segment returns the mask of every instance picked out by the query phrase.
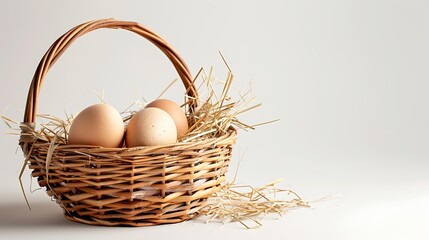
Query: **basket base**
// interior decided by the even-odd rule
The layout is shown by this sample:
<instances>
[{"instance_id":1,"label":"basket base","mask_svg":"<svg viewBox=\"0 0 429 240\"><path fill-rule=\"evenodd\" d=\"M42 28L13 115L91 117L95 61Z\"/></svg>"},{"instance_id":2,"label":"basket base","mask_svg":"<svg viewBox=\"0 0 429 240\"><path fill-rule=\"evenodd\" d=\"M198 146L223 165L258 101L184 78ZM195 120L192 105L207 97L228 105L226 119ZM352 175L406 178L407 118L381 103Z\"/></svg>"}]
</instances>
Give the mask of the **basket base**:
<instances>
[{"instance_id":1,"label":"basket base","mask_svg":"<svg viewBox=\"0 0 429 240\"><path fill-rule=\"evenodd\" d=\"M159 220L155 220L143 222L128 221L124 220L118 221L112 221L100 219L92 218L94 219L87 219L81 218L64 213L64 216L67 220L79 223L97 226L115 226L142 227L158 225L165 224L170 224L179 223L193 218L197 215L196 214L191 216L181 218L169 219Z\"/></svg>"},{"instance_id":2,"label":"basket base","mask_svg":"<svg viewBox=\"0 0 429 240\"><path fill-rule=\"evenodd\" d=\"M88 215L90 214L80 215L78 211L68 211L63 209L65 218L71 221L90 225L103 226L123 226L140 227L164 224L170 224L179 223L193 218L197 216L200 209L204 207L207 203L207 199L200 199L193 202L189 202L188 208L167 212L160 209L156 210L148 211L141 213L137 211L126 212L130 214L124 214L120 215L116 214L99 214Z\"/></svg>"}]
</instances>

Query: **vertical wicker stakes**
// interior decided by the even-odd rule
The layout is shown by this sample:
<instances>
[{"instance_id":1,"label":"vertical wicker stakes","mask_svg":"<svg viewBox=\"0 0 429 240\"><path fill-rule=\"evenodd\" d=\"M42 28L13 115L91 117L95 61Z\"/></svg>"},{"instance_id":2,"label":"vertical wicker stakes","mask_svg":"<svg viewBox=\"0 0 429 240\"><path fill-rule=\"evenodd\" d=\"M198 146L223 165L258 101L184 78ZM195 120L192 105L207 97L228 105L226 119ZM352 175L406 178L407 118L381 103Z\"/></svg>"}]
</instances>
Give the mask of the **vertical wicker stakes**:
<instances>
[{"instance_id":1,"label":"vertical wicker stakes","mask_svg":"<svg viewBox=\"0 0 429 240\"><path fill-rule=\"evenodd\" d=\"M197 106L195 100L198 94L187 66L171 46L155 33L139 24L132 22L105 19L85 23L73 28L53 43L40 62L34 76L29 90L20 140L20 145L29 162L33 177L37 177L40 187L46 187L48 195L53 197L64 210L65 217L70 220L87 224L112 226L116 225L143 226L180 222L194 217L205 204L208 197L220 189L220 184L225 181L225 176L231 156L232 146L236 140L236 131L232 128L220 137L162 146L131 148L105 148L93 146L69 145L54 141L46 141L28 134L35 128L37 101L41 86L48 71L68 47L79 37L94 30L102 28L125 29L141 35L159 48L170 60L177 71L184 85L189 98L186 103L190 112Z\"/></svg>"}]
</instances>

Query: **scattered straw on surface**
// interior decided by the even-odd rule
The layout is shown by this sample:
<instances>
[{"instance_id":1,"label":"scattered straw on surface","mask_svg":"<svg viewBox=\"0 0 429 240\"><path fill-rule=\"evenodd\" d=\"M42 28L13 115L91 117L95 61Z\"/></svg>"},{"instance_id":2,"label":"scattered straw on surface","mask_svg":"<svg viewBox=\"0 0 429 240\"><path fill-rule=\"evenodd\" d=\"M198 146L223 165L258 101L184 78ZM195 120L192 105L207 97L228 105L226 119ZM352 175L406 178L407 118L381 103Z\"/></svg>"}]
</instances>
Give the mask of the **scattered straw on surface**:
<instances>
[{"instance_id":1,"label":"scattered straw on surface","mask_svg":"<svg viewBox=\"0 0 429 240\"><path fill-rule=\"evenodd\" d=\"M202 219L207 223L216 221L224 224L232 222L237 222L247 229L252 229L262 227L262 220L267 217L274 216L282 217L286 213L291 210L304 207L306 208L310 207L309 202L304 201L298 194L291 190L282 189L277 187L277 184L283 181L283 179L279 179L259 187L255 187L250 185L236 184L237 175L241 161L239 161L233 180L222 185L221 190L214 194L209 198L208 203L200 212L200 219Z\"/></svg>"},{"instance_id":2,"label":"scattered straw on surface","mask_svg":"<svg viewBox=\"0 0 429 240\"><path fill-rule=\"evenodd\" d=\"M240 185L233 182L229 182L223 185L220 191L210 197L208 205L199 212L204 216L206 223L217 220L224 224L231 222L240 222L245 228L250 229L257 228L262 226L261 220L271 214L276 214L281 217L282 215L290 210L300 207L309 207L308 203L303 201L294 191L277 188L275 185L283 180L279 179L270 183L257 188L249 185Z\"/></svg>"}]
</instances>

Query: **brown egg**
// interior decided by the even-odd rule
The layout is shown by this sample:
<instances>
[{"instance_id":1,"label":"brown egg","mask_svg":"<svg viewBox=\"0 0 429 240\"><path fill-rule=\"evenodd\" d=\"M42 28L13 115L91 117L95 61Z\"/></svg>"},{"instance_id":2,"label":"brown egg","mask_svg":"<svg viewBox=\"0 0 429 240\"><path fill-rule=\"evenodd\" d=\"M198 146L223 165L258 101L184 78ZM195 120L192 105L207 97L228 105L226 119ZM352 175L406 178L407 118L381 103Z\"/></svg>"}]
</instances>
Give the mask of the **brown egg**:
<instances>
[{"instance_id":1,"label":"brown egg","mask_svg":"<svg viewBox=\"0 0 429 240\"><path fill-rule=\"evenodd\" d=\"M95 104L83 110L76 116L71 125L68 138L68 144L83 145L92 145L110 148L122 147L124 132L124 124L119 112L111 106L106 104Z\"/></svg>"},{"instance_id":2,"label":"brown egg","mask_svg":"<svg viewBox=\"0 0 429 240\"><path fill-rule=\"evenodd\" d=\"M126 147L147 146L153 146L171 144L177 142L177 133L176 126L173 119L171 118L169 114L161 109L149 107L142 110L133 115L128 124L125 136Z\"/></svg>"},{"instance_id":3,"label":"brown egg","mask_svg":"<svg viewBox=\"0 0 429 240\"><path fill-rule=\"evenodd\" d=\"M163 110L169 114L171 116L175 123L177 130L177 138L179 139L185 135L187 133L188 129L188 122L185 114L182 110L179 105L172 101L167 99L158 99L153 101L146 106L146 108L153 107L159 108Z\"/></svg>"}]
</instances>

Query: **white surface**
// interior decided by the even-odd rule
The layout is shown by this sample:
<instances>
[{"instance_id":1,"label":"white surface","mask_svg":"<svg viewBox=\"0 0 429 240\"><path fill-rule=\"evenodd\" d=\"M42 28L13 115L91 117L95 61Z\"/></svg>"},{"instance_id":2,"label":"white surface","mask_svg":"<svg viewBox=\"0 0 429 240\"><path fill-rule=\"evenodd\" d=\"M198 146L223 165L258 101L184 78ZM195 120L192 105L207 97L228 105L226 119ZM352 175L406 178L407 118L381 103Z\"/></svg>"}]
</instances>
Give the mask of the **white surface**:
<instances>
[{"instance_id":1,"label":"white surface","mask_svg":"<svg viewBox=\"0 0 429 240\"><path fill-rule=\"evenodd\" d=\"M328 196L339 196L332 200L313 204L311 209L298 209L277 220L265 220L261 229L244 231L239 224L204 224L195 220L180 224L143 228L109 228L88 226L65 221L59 207L52 203L43 191L30 192L29 170L25 171L24 183L33 211L28 211L19 188L18 177L23 158L17 147L17 137L3 134L9 130L1 124L2 173L0 207L0 238L30 239L45 239L49 236L65 239L122 239L126 237L152 239L291 239L427 239L429 235L429 124L429 70L429 1L323 1L234 1L120 1L4 1L0 2L0 26L2 33L0 40L0 114L21 121L28 86L38 62L51 43L71 27L91 19L111 17L123 20L134 20L150 27L168 40L184 58L194 74L202 67L214 66L217 78L224 78L226 71L217 51L224 54L235 74L235 84L245 90L251 80L254 93L264 107L242 117L251 124L280 117L280 122L259 128L253 132L240 132L232 170L243 157L239 173L239 181L257 186L282 177L286 180L279 186L293 189L305 199L312 200ZM80 39L68 50L48 75L41 93L39 112L63 116L64 112L72 113L98 101L93 91L105 91L108 102L121 109L139 97L154 98L176 75L166 58L145 40L124 31L103 30L92 33ZM177 83L166 96L180 101L181 86Z\"/></svg>"}]
</instances>

